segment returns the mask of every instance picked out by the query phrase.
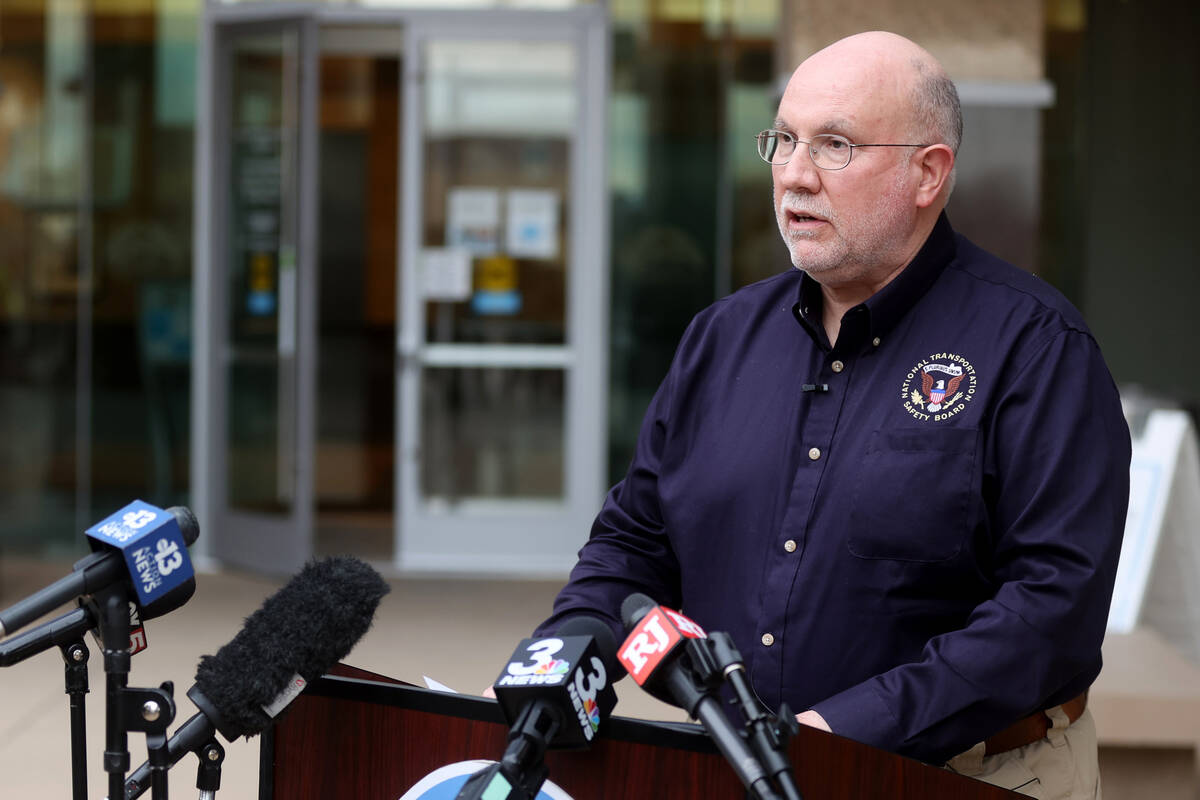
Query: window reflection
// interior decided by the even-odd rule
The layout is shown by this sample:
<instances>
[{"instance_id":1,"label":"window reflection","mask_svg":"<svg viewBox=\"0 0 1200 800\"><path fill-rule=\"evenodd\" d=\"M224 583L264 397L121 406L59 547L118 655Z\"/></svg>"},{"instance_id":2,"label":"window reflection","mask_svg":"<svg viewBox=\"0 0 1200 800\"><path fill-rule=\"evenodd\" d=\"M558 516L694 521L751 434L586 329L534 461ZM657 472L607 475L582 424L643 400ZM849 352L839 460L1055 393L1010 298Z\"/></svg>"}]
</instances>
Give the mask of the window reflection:
<instances>
[{"instance_id":1,"label":"window reflection","mask_svg":"<svg viewBox=\"0 0 1200 800\"><path fill-rule=\"evenodd\" d=\"M295 295L295 185L297 120L294 75L298 43L294 30L234 39L230 56L231 158L227 212L230 315L228 383L228 468L224 477L231 507L262 511L288 511L294 495L296 430Z\"/></svg>"},{"instance_id":2,"label":"window reflection","mask_svg":"<svg viewBox=\"0 0 1200 800\"><path fill-rule=\"evenodd\" d=\"M88 289L80 280L78 209L83 151L83 111L81 87L82 17L76 8L31 6L0 11L0 146L0 544L25 547L68 546L74 541L78 439L76 403L79 293Z\"/></svg>"}]
</instances>

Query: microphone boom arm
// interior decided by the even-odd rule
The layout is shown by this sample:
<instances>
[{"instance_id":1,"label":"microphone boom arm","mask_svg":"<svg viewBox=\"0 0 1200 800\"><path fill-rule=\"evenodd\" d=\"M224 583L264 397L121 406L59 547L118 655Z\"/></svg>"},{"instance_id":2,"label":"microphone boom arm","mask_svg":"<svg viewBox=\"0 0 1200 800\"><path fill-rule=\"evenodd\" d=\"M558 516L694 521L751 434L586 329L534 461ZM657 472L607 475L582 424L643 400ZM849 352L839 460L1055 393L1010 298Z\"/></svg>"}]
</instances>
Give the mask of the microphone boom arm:
<instances>
[{"instance_id":1,"label":"microphone boom arm","mask_svg":"<svg viewBox=\"0 0 1200 800\"><path fill-rule=\"evenodd\" d=\"M204 752L208 744L214 741L216 729L212 722L202 713L197 713L190 718L171 735L166 744L166 765L168 769L176 764L190 752L196 753L204 766ZM125 781L123 797L127 800L132 800L142 795L148 787L153 768L148 761L137 768Z\"/></svg>"},{"instance_id":2,"label":"microphone boom arm","mask_svg":"<svg viewBox=\"0 0 1200 800\"><path fill-rule=\"evenodd\" d=\"M77 640L86 632L96 626L95 616L87 607L81 607L46 622L33 629L12 637L0 643L0 667L11 666L53 647L70 645Z\"/></svg>"}]
</instances>

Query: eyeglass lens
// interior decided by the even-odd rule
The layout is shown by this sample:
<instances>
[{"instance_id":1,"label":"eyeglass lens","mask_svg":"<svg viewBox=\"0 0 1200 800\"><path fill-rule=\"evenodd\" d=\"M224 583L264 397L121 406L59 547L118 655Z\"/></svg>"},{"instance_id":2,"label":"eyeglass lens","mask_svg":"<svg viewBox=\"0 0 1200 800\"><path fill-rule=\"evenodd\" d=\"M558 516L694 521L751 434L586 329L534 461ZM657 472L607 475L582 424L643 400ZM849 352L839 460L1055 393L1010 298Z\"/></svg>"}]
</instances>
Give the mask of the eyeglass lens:
<instances>
[{"instance_id":1,"label":"eyeglass lens","mask_svg":"<svg viewBox=\"0 0 1200 800\"><path fill-rule=\"evenodd\" d=\"M828 169L840 169L848 164L852 149L848 141L839 136L833 135L819 135L814 137L809 146L809 151L813 161L817 166Z\"/></svg>"},{"instance_id":2,"label":"eyeglass lens","mask_svg":"<svg viewBox=\"0 0 1200 800\"><path fill-rule=\"evenodd\" d=\"M769 163L785 163L790 154L792 144L777 131L767 130L758 134L757 139L758 150L760 158ZM786 153L781 151L784 144L788 145Z\"/></svg>"},{"instance_id":3,"label":"eyeglass lens","mask_svg":"<svg viewBox=\"0 0 1200 800\"><path fill-rule=\"evenodd\" d=\"M840 169L846 166L849 162L852 149L849 142L840 136L829 134L818 134L807 145L808 153L814 164L824 169ZM796 150L798 139L782 131L768 130L758 135L758 148L760 157L769 163L779 165L787 164Z\"/></svg>"}]
</instances>

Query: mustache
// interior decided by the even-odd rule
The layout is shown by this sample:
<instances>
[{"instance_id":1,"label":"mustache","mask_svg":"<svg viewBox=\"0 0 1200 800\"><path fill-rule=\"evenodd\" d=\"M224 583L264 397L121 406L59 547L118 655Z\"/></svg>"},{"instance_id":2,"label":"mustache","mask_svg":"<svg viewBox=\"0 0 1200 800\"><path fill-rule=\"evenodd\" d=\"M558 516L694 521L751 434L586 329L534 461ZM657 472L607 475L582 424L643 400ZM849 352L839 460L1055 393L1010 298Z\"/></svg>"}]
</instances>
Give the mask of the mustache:
<instances>
[{"instance_id":1,"label":"mustache","mask_svg":"<svg viewBox=\"0 0 1200 800\"><path fill-rule=\"evenodd\" d=\"M815 201L812 195L803 194L787 190L780 202L780 210L790 212L794 214L808 214L826 219L830 219L833 215L833 210Z\"/></svg>"}]
</instances>

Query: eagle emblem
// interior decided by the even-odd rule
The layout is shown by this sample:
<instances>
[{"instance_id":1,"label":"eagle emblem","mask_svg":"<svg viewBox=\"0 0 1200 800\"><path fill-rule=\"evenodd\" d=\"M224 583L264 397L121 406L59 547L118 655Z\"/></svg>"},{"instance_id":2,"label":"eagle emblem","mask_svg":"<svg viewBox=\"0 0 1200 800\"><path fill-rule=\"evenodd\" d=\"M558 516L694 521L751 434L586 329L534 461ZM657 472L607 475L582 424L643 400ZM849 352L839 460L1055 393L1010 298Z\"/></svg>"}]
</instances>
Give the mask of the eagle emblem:
<instances>
[{"instance_id":1,"label":"eagle emblem","mask_svg":"<svg viewBox=\"0 0 1200 800\"><path fill-rule=\"evenodd\" d=\"M900 394L905 411L914 418L924 422L943 422L963 412L976 394L978 387L975 368L966 358L956 353L941 352L932 354L916 363L908 372L902 384Z\"/></svg>"},{"instance_id":2,"label":"eagle emblem","mask_svg":"<svg viewBox=\"0 0 1200 800\"><path fill-rule=\"evenodd\" d=\"M938 371L933 370L921 371L922 387L921 392L929 401L928 410L935 412L939 411L947 395L954 396L965 375L957 365L928 365L932 367L942 367L948 370L955 369L958 374L952 374L948 372L940 372L941 377L935 377Z\"/></svg>"}]
</instances>

